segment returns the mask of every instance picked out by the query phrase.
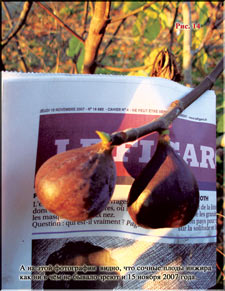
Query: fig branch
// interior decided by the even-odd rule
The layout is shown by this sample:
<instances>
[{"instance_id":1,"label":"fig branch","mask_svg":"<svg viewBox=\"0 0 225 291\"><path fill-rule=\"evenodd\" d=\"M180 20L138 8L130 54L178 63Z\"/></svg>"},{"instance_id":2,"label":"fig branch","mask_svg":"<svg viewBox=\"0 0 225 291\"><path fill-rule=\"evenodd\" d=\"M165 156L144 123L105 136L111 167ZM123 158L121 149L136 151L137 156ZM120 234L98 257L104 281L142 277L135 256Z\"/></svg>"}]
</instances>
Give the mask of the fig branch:
<instances>
[{"instance_id":1,"label":"fig branch","mask_svg":"<svg viewBox=\"0 0 225 291\"><path fill-rule=\"evenodd\" d=\"M139 138L149 134L155 131L161 132L160 131L168 129L169 125L190 105L202 95L203 93L212 88L216 80L223 71L224 65L224 57L217 65L213 71L195 88L190 92L180 99L173 102L171 104L167 111L161 116L151 122L140 127L135 128L127 129L123 131L115 132L110 135L110 141L112 146L116 146L130 141L134 141Z\"/></svg>"},{"instance_id":2,"label":"fig branch","mask_svg":"<svg viewBox=\"0 0 225 291\"><path fill-rule=\"evenodd\" d=\"M155 3L155 1L152 2L148 3L147 3L144 5L128 13L118 17L110 18L108 21L109 24L112 23L119 21L120 21L129 17L137 14L141 11L143 11Z\"/></svg>"}]
</instances>

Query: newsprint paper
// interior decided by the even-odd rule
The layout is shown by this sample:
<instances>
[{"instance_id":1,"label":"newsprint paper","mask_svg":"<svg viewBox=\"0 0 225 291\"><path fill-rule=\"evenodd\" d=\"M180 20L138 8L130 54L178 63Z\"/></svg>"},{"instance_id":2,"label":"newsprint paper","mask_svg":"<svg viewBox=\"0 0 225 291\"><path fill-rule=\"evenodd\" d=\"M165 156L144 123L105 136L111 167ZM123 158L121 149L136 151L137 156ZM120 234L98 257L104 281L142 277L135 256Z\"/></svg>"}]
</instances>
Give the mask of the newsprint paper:
<instances>
[{"instance_id":1,"label":"newsprint paper","mask_svg":"<svg viewBox=\"0 0 225 291\"><path fill-rule=\"evenodd\" d=\"M200 205L195 217L186 226L178 228L147 229L137 226L128 215L126 202L129 190L135 178L152 156L156 148L158 135L154 132L133 142L128 142L112 150L117 172L117 182L112 199L105 209L99 215L86 221L74 222L61 218L47 211L41 204L35 193L34 184L35 174L43 163L53 155L67 150L86 146L99 142L96 130L110 133L143 125L162 115L173 101L179 99L192 90L173 81L159 78L95 75L85 75L17 73L3 72L2 77L3 96L2 101L3 143L2 180L3 184L2 203L3 226L2 233L2 275L3 289L66 289L157 290L208 289L216 284L216 205L215 128L216 124L215 105L216 97L214 91L209 90L183 112L170 126L171 145L190 167L197 180L200 191Z\"/></svg>"}]
</instances>

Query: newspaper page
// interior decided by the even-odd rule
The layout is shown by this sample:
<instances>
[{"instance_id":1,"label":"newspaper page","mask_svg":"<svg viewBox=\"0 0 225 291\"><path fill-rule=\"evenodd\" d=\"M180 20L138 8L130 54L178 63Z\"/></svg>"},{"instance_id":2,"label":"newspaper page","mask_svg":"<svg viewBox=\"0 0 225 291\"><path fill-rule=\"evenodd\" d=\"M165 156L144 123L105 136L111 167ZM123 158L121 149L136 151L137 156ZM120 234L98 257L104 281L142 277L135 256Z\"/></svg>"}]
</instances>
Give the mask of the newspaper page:
<instances>
[{"instance_id":1,"label":"newspaper page","mask_svg":"<svg viewBox=\"0 0 225 291\"><path fill-rule=\"evenodd\" d=\"M137 290L190 289L197 290L210 288L215 285L216 277L216 180L215 157L215 128L216 124L215 105L216 95L211 89L205 93L182 113L170 126L171 145L190 167L197 180L200 192L200 203L197 213L190 223L179 228L146 229L136 225L128 214L126 201L133 181L155 152L158 134L154 133L116 147L113 151L117 174L117 183L111 200L105 209L96 217L83 221L75 222L60 218L46 210L41 204L35 192L34 185L35 175L42 164L55 154L76 148L83 147L99 142L96 130L110 133L143 125L162 115L173 101L182 97L192 89L166 79L159 78L95 75L85 75L17 73L4 72L2 76L3 100L2 112L3 132L3 175L2 211L3 217L2 242L2 271L3 289L110 289Z\"/></svg>"}]
</instances>

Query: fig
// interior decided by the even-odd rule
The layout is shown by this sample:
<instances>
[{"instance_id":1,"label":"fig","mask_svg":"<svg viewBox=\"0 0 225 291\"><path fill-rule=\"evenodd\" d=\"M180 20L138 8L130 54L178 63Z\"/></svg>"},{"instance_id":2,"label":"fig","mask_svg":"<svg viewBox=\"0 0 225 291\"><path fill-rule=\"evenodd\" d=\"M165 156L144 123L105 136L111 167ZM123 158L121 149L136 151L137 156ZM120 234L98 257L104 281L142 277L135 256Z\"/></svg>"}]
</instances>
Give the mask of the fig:
<instances>
[{"instance_id":1,"label":"fig","mask_svg":"<svg viewBox=\"0 0 225 291\"><path fill-rule=\"evenodd\" d=\"M186 163L173 149L170 145L167 138L160 136L155 153L152 158L134 181L129 192L127 204L129 214L134 222L141 227L154 229L159 228L175 228L183 226L190 222L197 212L199 205L199 192L197 182L189 167Z\"/></svg>"},{"instance_id":2,"label":"fig","mask_svg":"<svg viewBox=\"0 0 225 291\"><path fill-rule=\"evenodd\" d=\"M110 200L113 193L116 181L116 171L114 162L111 154L113 147L110 143L107 134L97 131L101 139L99 143L86 147L69 150L65 152L57 154L49 159L41 166L36 175L35 182L35 190L40 201L46 209L60 217L73 221L81 221L92 218L101 212L107 205Z\"/></svg>"}]
</instances>

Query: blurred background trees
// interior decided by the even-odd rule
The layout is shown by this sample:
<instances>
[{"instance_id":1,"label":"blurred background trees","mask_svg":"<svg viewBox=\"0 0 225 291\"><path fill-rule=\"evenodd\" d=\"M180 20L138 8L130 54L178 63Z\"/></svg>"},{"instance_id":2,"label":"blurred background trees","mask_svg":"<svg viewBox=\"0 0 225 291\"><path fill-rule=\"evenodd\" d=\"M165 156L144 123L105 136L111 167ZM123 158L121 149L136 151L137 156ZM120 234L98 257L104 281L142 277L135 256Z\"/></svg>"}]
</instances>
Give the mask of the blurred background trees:
<instances>
[{"instance_id":1,"label":"blurred background trees","mask_svg":"<svg viewBox=\"0 0 225 291\"><path fill-rule=\"evenodd\" d=\"M183 75L182 84L193 87L201 82L215 66L223 56L224 6L223 1L201 1L185 2L179 1L175 2L165 1L113 1L37 2L28 1L24 2L12 2L2 1L2 42L1 69L10 71L60 73L121 74L126 75L151 76L153 63L158 53L163 49L169 49L174 55ZM214 86L217 98L217 184L219 213L218 214L218 224L220 228L223 221L223 197L224 189L223 166L224 128L224 111L225 105L223 97L223 76L221 75ZM182 26L188 25L185 30ZM219 242L223 240L219 237Z\"/></svg>"},{"instance_id":2,"label":"blurred background trees","mask_svg":"<svg viewBox=\"0 0 225 291\"><path fill-rule=\"evenodd\" d=\"M160 2L154 1L142 2L102 1L104 3L88 1L66 2L33 2L32 8L24 2L2 2L2 31L3 45L2 58L4 66L8 70L40 72L61 72L72 73L79 72L113 74L128 74L132 72L139 72L136 74L149 74L154 56L164 47L169 48L177 58L178 63L182 66L188 58L191 58L192 74L193 82L196 83L204 77L223 55L223 2L200 1L190 2ZM21 20L21 16L25 18L24 24L15 36L5 45L5 41ZM175 28L179 24L189 24L191 29ZM24 57L25 67L21 62L21 57ZM92 64L92 69L88 68L88 62ZM27 15L25 9L29 9Z\"/></svg>"}]
</instances>

